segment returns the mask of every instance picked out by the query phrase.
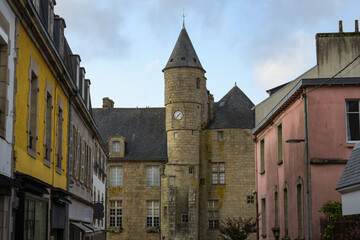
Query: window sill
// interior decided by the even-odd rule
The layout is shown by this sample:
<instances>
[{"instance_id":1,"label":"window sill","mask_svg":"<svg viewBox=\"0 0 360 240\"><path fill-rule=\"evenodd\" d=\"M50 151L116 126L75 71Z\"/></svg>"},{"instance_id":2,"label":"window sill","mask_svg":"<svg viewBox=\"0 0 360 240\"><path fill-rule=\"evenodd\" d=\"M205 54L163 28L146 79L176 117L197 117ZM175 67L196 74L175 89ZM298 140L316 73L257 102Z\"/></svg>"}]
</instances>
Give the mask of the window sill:
<instances>
[{"instance_id":1,"label":"window sill","mask_svg":"<svg viewBox=\"0 0 360 240\"><path fill-rule=\"evenodd\" d=\"M260 172L260 176L261 175L265 174L265 170L264 170Z\"/></svg>"},{"instance_id":2,"label":"window sill","mask_svg":"<svg viewBox=\"0 0 360 240\"><path fill-rule=\"evenodd\" d=\"M62 169L58 167L56 167L56 172L61 175L62 173Z\"/></svg>"},{"instance_id":3,"label":"window sill","mask_svg":"<svg viewBox=\"0 0 360 240\"><path fill-rule=\"evenodd\" d=\"M44 159L44 165L48 167L49 168L51 168L51 161L46 159Z\"/></svg>"},{"instance_id":4,"label":"window sill","mask_svg":"<svg viewBox=\"0 0 360 240\"><path fill-rule=\"evenodd\" d=\"M36 157L36 151L32 150L29 148L28 149L28 156L29 154L32 158L36 159L37 155Z\"/></svg>"}]
</instances>

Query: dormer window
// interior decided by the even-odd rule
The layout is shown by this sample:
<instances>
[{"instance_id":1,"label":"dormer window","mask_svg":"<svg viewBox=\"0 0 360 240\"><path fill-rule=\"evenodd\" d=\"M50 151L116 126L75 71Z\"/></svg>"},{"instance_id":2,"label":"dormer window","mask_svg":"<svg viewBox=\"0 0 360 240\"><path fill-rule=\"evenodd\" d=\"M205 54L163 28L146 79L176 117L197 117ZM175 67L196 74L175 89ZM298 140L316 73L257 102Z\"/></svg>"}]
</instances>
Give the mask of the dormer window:
<instances>
[{"instance_id":1,"label":"dormer window","mask_svg":"<svg viewBox=\"0 0 360 240\"><path fill-rule=\"evenodd\" d=\"M113 144L113 152L118 153L120 152L120 141L114 141Z\"/></svg>"},{"instance_id":2,"label":"dormer window","mask_svg":"<svg viewBox=\"0 0 360 240\"><path fill-rule=\"evenodd\" d=\"M117 135L109 139L109 151L110 157L124 157L125 153L125 139L121 136Z\"/></svg>"}]
</instances>

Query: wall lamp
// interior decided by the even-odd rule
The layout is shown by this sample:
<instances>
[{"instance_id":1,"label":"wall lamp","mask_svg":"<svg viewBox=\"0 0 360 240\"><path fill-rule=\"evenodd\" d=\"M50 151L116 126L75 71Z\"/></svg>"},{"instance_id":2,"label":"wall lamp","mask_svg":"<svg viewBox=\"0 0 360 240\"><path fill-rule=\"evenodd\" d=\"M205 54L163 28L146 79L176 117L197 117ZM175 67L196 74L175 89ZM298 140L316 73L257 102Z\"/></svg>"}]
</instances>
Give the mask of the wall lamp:
<instances>
[{"instance_id":1,"label":"wall lamp","mask_svg":"<svg viewBox=\"0 0 360 240\"><path fill-rule=\"evenodd\" d=\"M284 142L288 143L294 143L305 142L305 139L289 139Z\"/></svg>"}]
</instances>

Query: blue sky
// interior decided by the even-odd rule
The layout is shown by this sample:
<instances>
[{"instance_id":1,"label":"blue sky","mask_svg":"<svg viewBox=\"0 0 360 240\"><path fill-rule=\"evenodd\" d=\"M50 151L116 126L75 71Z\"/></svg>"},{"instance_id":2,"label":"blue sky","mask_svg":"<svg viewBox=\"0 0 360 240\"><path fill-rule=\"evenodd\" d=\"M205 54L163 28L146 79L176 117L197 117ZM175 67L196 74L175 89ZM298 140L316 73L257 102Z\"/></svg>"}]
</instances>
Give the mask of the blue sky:
<instances>
[{"instance_id":1,"label":"blue sky","mask_svg":"<svg viewBox=\"0 0 360 240\"><path fill-rule=\"evenodd\" d=\"M338 32L338 20L343 20L343 28L345 32L354 32L354 20L359 18L360 1L356 0L106 0L102 1L92 0L60 0L55 7L55 13L64 18L66 23L65 35L74 53L81 55L81 66L86 68L86 78L91 80L92 107L101 107L103 97L114 99L115 107L164 107L164 79L162 71L166 64L181 30L183 9L186 15L185 22L186 28L203 67L206 71L207 87L217 102L236 84L256 105L267 97L266 90L292 80L316 64L315 33Z\"/></svg>"}]
</instances>

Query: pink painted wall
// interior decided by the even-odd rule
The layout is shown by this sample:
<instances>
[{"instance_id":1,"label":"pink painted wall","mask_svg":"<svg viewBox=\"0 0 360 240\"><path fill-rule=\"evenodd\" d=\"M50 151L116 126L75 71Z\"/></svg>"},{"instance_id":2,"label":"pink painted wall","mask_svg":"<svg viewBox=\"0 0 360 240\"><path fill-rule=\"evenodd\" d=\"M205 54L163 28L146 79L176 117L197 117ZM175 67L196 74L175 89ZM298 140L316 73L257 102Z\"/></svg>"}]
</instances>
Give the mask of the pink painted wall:
<instances>
[{"instance_id":1,"label":"pink painted wall","mask_svg":"<svg viewBox=\"0 0 360 240\"><path fill-rule=\"evenodd\" d=\"M360 87L350 86L332 86L318 89L308 94L309 150L309 159L342 159L347 160L351 154L354 144L347 143L346 134L346 118L345 99L358 99L360 96ZM311 198L312 208L312 233L313 239L320 239L320 231L319 227L321 214L319 210L324 202L328 200L334 200L341 201L341 196L338 192L334 190L337 183L345 167L343 164L335 165L313 165L311 167L311 190L312 194Z\"/></svg>"},{"instance_id":2,"label":"pink painted wall","mask_svg":"<svg viewBox=\"0 0 360 240\"><path fill-rule=\"evenodd\" d=\"M280 238L284 237L283 204L283 188L286 181L288 187L289 219L289 237L293 239L298 238L296 190L296 182L300 176L303 182L304 222L304 236L306 237L306 203L305 150L305 143L284 143L288 139L301 139L305 138L304 121L304 103L302 97L276 119L272 125L255 137L258 139L255 144L256 157L256 184L258 195L259 213L261 213L261 197L266 195L267 239L275 239L271 230L275 225L274 221L275 215L274 198L275 186L278 186ZM360 87L350 86L331 86L317 89L308 95L308 121L309 143L309 159L348 159L354 145L346 142L346 122L345 99L358 99L360 95ZM319 220L321 215L318 210L326 200L341 200L341 195L334 189L344 169L345 164L312 164L310 168L311 178L310 182L312 194L310 199L311 203L312 239L320 239L320 229ZM282 165L277 165L278 158L277 153L277 126L282 122L283 136L283 151L284 161ZM265 138L265 173L260 175L260 141ZM260 228L260 240L262 232ZM261 219L259 225L261 229Z\"/></svg>"},{"instance_id":3,"label":"pink painted wall","mask_svg":"<svg viewBox=\"0 0 360 240\"><path fill-rule=\"evenodd\" d=\"M304 113L302 100L298 100L267 129L261 135L255 136L259 139L255 144L256 150L257 186L259 209L259 213L261 213L261 197L266 195L267 229L266 239L276 239L270 229L275 226L275 186L278 186L278 195L280 238L284 237L284 215L283 200L284 196L283 191L286 182L288 189L288 216L289 236L293 239L297 237L297 230L296 195L296 181L300 176L305 184L304 143L285 143L286 139L304 138ZM277 135L277 126L282 123L283 137L283 163L278 166ZM260 164L260 140L265 138L265 174L259 174ZM260 240L262 230L260 229ZM261 227L261 220L259 226Z\"/></svg>"}]
</instances>

